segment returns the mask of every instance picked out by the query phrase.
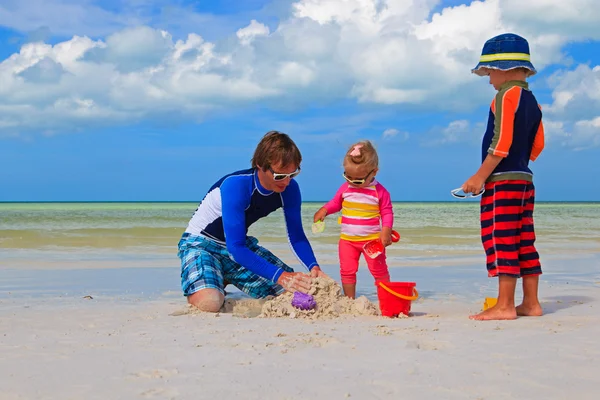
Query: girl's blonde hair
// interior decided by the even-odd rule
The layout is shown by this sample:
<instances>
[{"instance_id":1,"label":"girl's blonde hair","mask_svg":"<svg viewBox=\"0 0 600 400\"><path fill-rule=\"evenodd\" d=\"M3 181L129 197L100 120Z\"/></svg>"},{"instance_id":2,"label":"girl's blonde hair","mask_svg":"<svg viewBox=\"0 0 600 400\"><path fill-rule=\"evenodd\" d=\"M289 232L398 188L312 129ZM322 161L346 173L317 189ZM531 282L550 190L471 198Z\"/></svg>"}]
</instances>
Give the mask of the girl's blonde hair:
<instances>
[{"instance_id":1,"label":"girl's blonde hair","mask_svg":"<svg viewBox=\"0 0 600 400\"><path fill-rule=\"evenodd\" d=\"M378 155L376 150L372 143L368 140L362 140L352 145L348 150L344 158L344 166L351 165L363 165L369 168L373 169L378 168Z\"/></svg>"}]
</instances>

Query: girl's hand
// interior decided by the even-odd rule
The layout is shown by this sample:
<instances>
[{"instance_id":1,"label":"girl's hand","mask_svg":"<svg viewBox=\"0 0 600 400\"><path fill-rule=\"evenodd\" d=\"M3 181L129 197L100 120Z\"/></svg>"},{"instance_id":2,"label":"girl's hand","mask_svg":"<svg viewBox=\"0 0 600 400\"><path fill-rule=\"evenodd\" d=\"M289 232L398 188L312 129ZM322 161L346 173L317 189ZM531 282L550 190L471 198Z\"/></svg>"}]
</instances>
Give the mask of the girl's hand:
<instances>
[{"instance_id":1,"label":"girl's hand","mask_svg":"<svg viewBox=\"0 0 600 400\"><path fill-rule=\"evenodd\" d=\"M314 214L314 221L312 221L316 223L316 222L324 220L327 215L327 211L326 209L322 207Z\"/></svg>"},{"instance_id":2,"label":"girl's hand","mask_svg":"<svg viewBox=\"0 0 600 400\"><path fill-rule=\"evenodd\" d=\"M388 227L383 227L381 232L380 235L380 239L383 245L386 247L392 244L392 234L391 236L392 229Z\"/></svg>"}]
</instances>

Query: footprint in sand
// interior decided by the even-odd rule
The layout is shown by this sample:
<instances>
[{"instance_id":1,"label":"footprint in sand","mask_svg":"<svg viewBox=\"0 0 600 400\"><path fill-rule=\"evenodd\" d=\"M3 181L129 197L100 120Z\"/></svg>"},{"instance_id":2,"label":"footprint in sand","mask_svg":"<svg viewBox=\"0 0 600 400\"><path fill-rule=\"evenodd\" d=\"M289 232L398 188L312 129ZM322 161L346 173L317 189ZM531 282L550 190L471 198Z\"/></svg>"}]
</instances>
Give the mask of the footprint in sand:
<instances>
[{"instance_id":1,"label":"footprint in sand","mask_svg":"<svg viewBox=\"0 0 600 400\"><path fill-rule=\"evenodd\" d=\"M192 310L188 308L184 309L177 310L169 314L169 316L180 316L185 315L192 314Z\"/></svg>"},{"instance_id":2,"label":"footprint in sand","mask_svg":"<svg viewBox=\"0 0 600 400\"><path fill-rule=\"evenodd\" d=\"M283 347L289 350L290 349L302 346L319 347L323 347L337 344L342 343L336 338L331 336L321 335L319 337L318 333L315 335L308 335L301 337L297 337L286 339L280 342L279 346Z\"/></svg>"},{"instance_id":3,"label":"footprint in sand","mask_svg":"<svg viewBox=\"0 0 600 400\"><path fill-rule=\"evenodd\" d=\"M408 348L424 350L443 350L448 348L448 344L444 342L434 341L408 341L405 346Z\"/></svg>"},{"instance_id":4,"label":"footprint in sand","mask_svg":"<svg viewBox=\"0 0 600 400\"><path fill-rule=\"evenodd\" d=\"M175 399L179 394L179 392L175 390L171 389L163 388L154 388L140 393L141 396L145 398L149 398L158 397L162 399Z\"/></svg>"},{"instance_id":5,"label":"footprint in sand","mask_svg":"<svg viewBox=\"0 0 600 400\"><path fill-rule=\"evenodd\" d=\"M139 372L132 375L138 378L151 379L163 379L168 378L179 373L177 369L165 370L167 369L153 369Z\"/></svg>"}]
</instances>

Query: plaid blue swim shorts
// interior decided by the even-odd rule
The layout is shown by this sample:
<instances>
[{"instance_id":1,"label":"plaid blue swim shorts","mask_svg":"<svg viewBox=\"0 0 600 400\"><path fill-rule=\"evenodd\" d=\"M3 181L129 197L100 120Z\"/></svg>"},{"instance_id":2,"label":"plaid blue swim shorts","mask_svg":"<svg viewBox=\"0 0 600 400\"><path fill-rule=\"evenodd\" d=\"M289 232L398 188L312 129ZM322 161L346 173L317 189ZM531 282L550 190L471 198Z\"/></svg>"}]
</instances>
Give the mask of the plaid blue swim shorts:
<instances>
[{"instance_id":1,"label":"plaid blue swim shorts","mask_svg":"<svg viewBox=\"0 0 600 400\"><path fill-rule=\"evenodd\" d=\"M224 294L225 281L232 284L245 293L254 298L264 298L268 296L276 296L284 292L283 287L271 281L252 272L234 261L231 257L225 246L205 237L184 233L178 245L178 256L181 260L181 283L184 296L188 296L200 290L208 288L216 289ZM259 246L256 238L249 236L246 240L247 247L261 257L288 272L293 272L292 268L287 265L265 248Z\"/></svg>"}]
</instances>

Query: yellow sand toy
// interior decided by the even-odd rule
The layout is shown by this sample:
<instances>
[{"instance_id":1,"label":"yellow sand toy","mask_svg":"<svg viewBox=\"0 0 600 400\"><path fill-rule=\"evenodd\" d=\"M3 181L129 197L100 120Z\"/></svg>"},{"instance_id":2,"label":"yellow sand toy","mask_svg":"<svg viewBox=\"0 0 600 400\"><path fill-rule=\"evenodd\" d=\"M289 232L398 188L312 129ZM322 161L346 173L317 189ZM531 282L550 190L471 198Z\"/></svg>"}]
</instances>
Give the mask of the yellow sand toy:
<instances>
[{"instance_id":1,"label":"yellow sand toy","mask_svg":"<svg viewBox=\"0 0 600 400\"><path fill-rule=\"evenodd\" d=\"M312 230L313 234L318 234L323 232L325 228L325 222L322 220L320 220L312 224Z\"/></svg>"},{"instance_id":2,"label":"yellow sand toy","mask_svg":"<svg viewBox=\"0 0 600 400\"><path fill-rule=\"evenodd\" d=\"M487 297L486 297L484 302L483 305L483 309L484 311L496 305L497 303L497 298Z\"/></svg>"}]
</instances>

